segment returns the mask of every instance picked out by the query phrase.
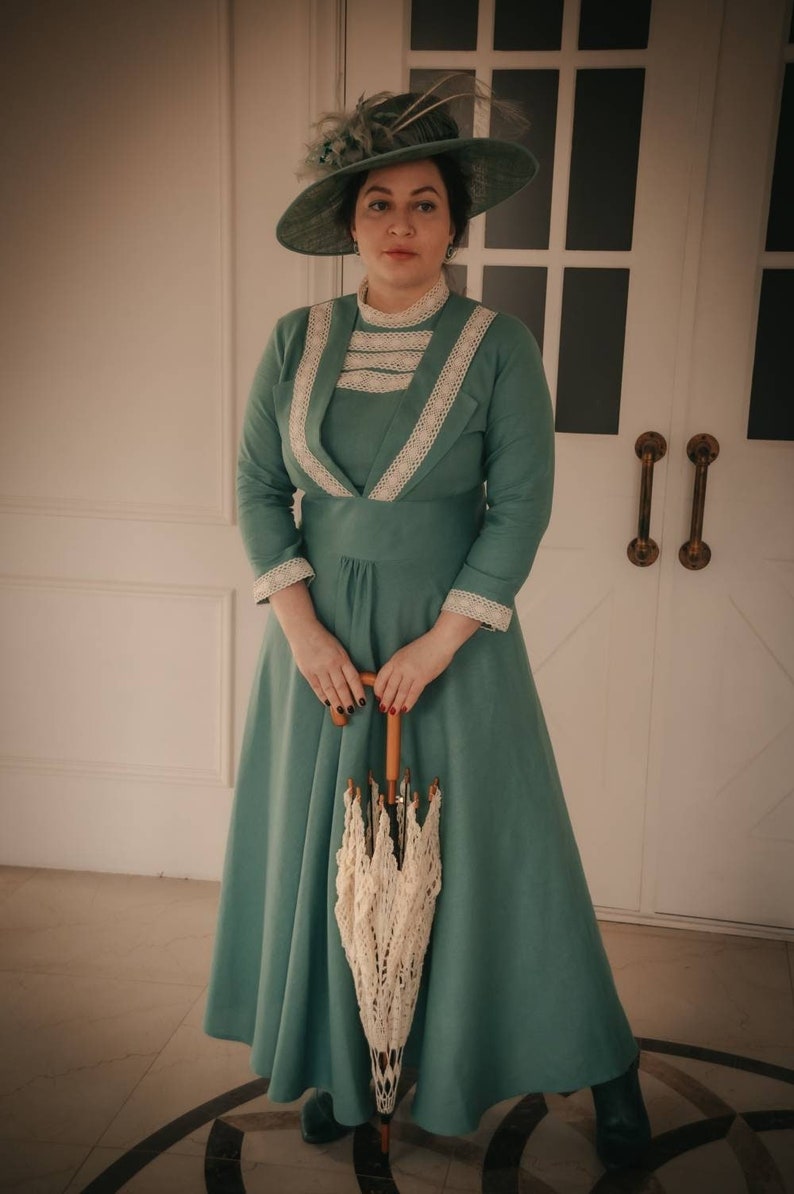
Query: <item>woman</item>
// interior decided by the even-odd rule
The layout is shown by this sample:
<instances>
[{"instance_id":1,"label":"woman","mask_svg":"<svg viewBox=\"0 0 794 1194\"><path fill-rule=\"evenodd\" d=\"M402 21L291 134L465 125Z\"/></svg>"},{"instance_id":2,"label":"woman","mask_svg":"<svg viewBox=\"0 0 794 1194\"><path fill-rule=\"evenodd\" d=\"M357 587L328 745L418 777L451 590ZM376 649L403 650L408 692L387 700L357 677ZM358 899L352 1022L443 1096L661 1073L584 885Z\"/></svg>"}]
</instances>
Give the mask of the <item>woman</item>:
<instances>
[{"instance_id":1,"label":"woman","mask_svg":"<svg viewBox=\"0 0 794 1194\"><path fill-rule=\"evenodd\" d=\"M294 200L276 233L286 248L312 254L360 253L368 274L358 294L288 314L279 321L254 379L240 446L238 484L240 524L255 576L255 598L272 606L249 710L224 871L218 927L204 1026L208 1034L250 1043L252 1070L270 1077L269 1096L288 1102L317 1087L301 1112L304 1140L331 1140L372 1114L368 1053L334 915L336 854L341 840L345 781L382 756L384 713L406 712L402 751L423 787L438 773L445 793L441 840L444 877L405 1062L419 1067L412 1118L432 1133L461 1134L476 1129L483 1110L510 1095L594 1087L600 1156L609 1167L628 1163L650 1135L637 1077L637 1047L616 994L588 893L513 603L549 521L553 476L553 426L550 400L536 343L520 321L449 292L441 270L464 235L467 219L518 191L536 173L535 159L517 143L461 137L444 104L430 94L374 97L329 123L310 157L323 175ZM375 701L367 700L358 670L376 671ZM343 732L333 726L326 705L354 714ZM292 516L295 489L303 490L300 527Z\"/></svg>"}]
</instances>

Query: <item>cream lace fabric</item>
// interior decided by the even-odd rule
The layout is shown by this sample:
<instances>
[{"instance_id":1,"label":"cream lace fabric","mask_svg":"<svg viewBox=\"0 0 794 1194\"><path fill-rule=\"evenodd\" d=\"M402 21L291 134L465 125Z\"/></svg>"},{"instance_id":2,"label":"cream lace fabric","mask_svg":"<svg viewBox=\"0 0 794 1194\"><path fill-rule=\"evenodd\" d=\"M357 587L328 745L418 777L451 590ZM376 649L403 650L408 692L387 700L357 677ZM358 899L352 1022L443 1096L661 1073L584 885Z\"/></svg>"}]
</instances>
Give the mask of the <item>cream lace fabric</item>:
<instances>
[{"instance_id":1,"label":"cream lace fabric","mask_svg":"<svg viewBox=\"0 0 794 1194\"><path fill-rule=\"evenodd\" d=\"M260 603L266 601L274 593L300 580L309 580L314 578L315 572L308 560L302 557L296 557L277 566L256 579L253 588L254 601Z\"/></svg>"},{"instance_id":2,"label":"cream lace fabric","mask_svg":"<svg viewBox=\"0 0 794 1194\"><path fill-rule=\"evenodd\" d=\"M328 301L310 308L304 351L295 376L289 420L289 434L291 448L299 465L325 492L338 497L353 496L352 491L338 481L311 451L306 439L306 423L311 395L322 354L326 346L330 330L333 304Z\"/></svg>"},{"instance_id":3,"label":"cream lace fabric","mask_svg":"<svg viewBox=\"0 0 794 1194\"><path fill-rule=\"evenodd\" d=\"M510 624L512 616L511 608L471 592L453 588L448 594L442 606L442 610L461 614L482 622L487 629L498 631L506 631Z\"/></svg>"},{"instance_id":4,"label":"cream lace fabric","mask_svg":"<svg viewBox=\"0 0 794 1194\"><path fill-rule=\"evenodd\" d=\"M338 388L369 393L386 393L404 390L409 385L426 349L431 341L431 330L415 331L371 332L359 330L353 333L337 384ZM401 318L408 318L417 305L408 312L400 313ZM424 303L429 296L425 295L419 304ZM365 310L375 311L364 304Z\"/></svg>"},{"instance_id":5,"label":"cream lace fabric","mask_svg":"<svg viewBox=\"0 0 794 1194\"><path fill-rule=\"evenodd\" d=\"M353 976L362 1024L368 1040L378 1113L388 1116L394 1109L403 1053L415 1010L424 959L430 935L437 895L441 888L441 866L439 840L440 792L430 803L421 828L411 801L407 806L403 868L398 870L390 835L388 814L381 810L371 859L368 854L361 801L350 788L344 793L345 819L342 843L337 855L336 903L335 912L345 953Z\"/></svg>"},{"instance_id":6,"label":"cream lace fabric","mask_svg":"<svg viewBox=\"0 0 794 1194\"><path fill-rule=\"evenodd\" d=\"M399 312L389 313L383 312L371 306L366 302L368 290L368 279L364 278L358 290L358 302L359 310L364 321L372 326L387 328L407 328L424 322L432 317L446 302L449 295L449 289L442 274L433 287L418 299L411 307Z\"/></svg>"}]
</instances>

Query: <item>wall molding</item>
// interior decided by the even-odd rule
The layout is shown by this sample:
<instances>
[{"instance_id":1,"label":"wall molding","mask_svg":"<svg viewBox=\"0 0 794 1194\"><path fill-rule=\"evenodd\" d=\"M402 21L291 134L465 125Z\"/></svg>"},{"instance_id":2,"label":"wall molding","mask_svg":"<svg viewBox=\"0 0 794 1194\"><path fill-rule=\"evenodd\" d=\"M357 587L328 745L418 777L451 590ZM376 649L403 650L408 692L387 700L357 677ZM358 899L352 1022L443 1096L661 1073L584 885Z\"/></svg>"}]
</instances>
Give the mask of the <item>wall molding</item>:
<instances>
[{"instance_id":1,"label":"wall molding","mask_svg":"<svg viewBox=\"0 0 794 1194\"><path fill-rule=\"evenodd\" d=\"M307 27L305 31L307 50L305 59L307 70L304 79L304 92L306 100L304 125L308 136L309 129L323 112L340 109L344 102L346 29L346 0L309 0ZM342 276L342 257L307 257L304 261L305 278L304 283L307 303L312 304L341 295L343 287Z\"/></svg>"},{"instance_id":2,"label":"wall molding","mask_svg":"<svg viewBox=\"0 0 794 1194\"><path fill-rule=\"evenodd\" d=\"M201 525L231 525L234 520L223 508L131 502L103 502L90 499L16 497L9 495L0 495L0 512L14 514L115 519L157 522L183 522Z\"/></svg>"},{"instance_id":3,"label":"wall molding","mask_svg":"<svg viewBox=\"0 0 794 1194\"><path fill-rule=\"evenodd\" d=\"M195 523L199 525L233 525L235 520L235 496L234 489L236 446L234 395L236 382L235 355L236 333L234 235L234 97L232 0L216 0L216 29L219 213L218 242L220 289L220 369L218 382L219 434L216 447L219 483L219 503L207 506L177 503L155 503L85 499L0 494L0 513Z\"/></svg>"},{"instance_id":4,"label":"wall molding","mask_svg":"<svg viewBox=\"0 0 794 1194\"><path fill-rule=\"evenodd\" d=\"M230 588L82 580L26 575L0 575L0 590L20 590L91 594L95 595L173 598L183 601L210 599L216 603L218 611L219 639L218 697L217 718L219 748L217 768L193 768L129 763L89 759L69 759L45 756L27 756L0 752L0 769L67 775L230 788L232 781L233 683L233 626L234 590Z\"/></svg>"}]
</instances>

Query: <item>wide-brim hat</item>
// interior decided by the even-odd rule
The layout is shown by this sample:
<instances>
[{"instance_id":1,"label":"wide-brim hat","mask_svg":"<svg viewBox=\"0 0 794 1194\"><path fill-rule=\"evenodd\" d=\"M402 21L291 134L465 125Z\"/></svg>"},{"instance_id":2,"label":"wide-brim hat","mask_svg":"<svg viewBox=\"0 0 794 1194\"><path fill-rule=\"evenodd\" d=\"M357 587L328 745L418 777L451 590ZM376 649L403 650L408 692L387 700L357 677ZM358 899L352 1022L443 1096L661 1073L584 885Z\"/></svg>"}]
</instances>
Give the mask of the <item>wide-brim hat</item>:
<instances>
[{"instance_id":1,"label":"wide-brim hat","mask_svg":"<svg viewBox=\"0 0 794 1194\"><path fill-rule=\"evenodd\" d=\"M428 93L396 95L382 93L369 99L361 98L353 112L326 117L318 141L310 148L307 165L324 175L301 192L289 206L277 224L276 237L283 246L298 253L316 255L341 255L353 252L353 240L342 219L350 176L392 165L444 155L455 158L466 178L471 201L468 216L476 216L515 194L532 180L538 169L538 162L529 150L517 142L485 137L460 138L457 123L432 90Z\"/></svg>"}]
</instances>

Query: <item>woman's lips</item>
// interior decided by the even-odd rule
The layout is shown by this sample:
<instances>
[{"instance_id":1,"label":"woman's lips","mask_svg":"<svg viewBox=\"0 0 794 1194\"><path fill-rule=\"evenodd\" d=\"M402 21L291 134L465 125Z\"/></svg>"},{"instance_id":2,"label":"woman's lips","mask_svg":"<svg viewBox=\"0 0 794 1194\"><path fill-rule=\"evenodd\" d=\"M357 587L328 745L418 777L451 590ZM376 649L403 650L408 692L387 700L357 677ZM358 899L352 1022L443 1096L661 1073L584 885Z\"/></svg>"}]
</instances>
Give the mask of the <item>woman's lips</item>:
<instances>
[{"instance_id":1,"label":"woman's lips","mask_svg":"<svg viewBox=\"0 0 794 1194\"><path fill-rule=\"evenodd\" d=\"M395 249L385 251L385 255L395 259L406 259L417 255L416 253L410 250L402 250Z\"/></svg>"}]
</instances>

